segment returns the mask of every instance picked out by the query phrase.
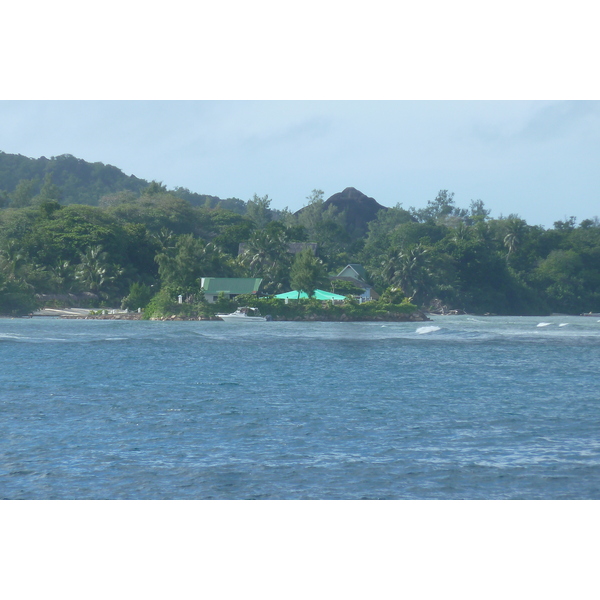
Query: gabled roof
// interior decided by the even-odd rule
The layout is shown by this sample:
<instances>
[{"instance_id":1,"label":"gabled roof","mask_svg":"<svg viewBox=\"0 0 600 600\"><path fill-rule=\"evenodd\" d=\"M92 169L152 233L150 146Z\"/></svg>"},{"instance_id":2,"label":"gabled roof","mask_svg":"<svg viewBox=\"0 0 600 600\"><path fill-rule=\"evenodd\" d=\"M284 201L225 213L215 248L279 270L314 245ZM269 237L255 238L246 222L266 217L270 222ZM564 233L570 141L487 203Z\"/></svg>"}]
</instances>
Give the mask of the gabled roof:
<instances>
[{"instance_id":1,"label":"gabled roof","mask_svg":"<svg viewBox=\"0 0 600 600\"><path fill-rule=\"evenodd\" d=\"M341 276L349 277L353 277L365 281L367 278L367 274L364 268L361 264L348 264L338 275L337 277L343 277Z\"/></svg>"},{"instance_id":2,"label":"gabled roof","mask_svg":"<svg viewBox=\"0 0 600 600\"><path fill-rule=\"evenodd\" d=\"M223 292L226 294L246 294L257 293L262 281L262 278L226 278L206 277L201 279L201 285L205 293L217 294Z\"/></svg>"}]
</instances>

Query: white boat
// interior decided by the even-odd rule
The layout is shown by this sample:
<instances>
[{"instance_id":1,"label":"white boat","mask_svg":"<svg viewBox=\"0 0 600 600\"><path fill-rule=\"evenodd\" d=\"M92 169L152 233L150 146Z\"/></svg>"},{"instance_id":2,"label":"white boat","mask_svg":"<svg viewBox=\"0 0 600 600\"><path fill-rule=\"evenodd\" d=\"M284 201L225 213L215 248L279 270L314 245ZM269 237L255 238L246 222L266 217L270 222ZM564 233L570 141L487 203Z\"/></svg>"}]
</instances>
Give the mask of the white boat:
<instances>
[{"instance_id":1,"label":"white boat","mask_svg":"<svg viewBox=\"0 0 600 600\"><path fill-rule=\"evenodd\" d=\"M259 322L268 321L269 319L260 315L260 313L257 308L247 307L239 307L235 312L228 314L216 314L216 316L223 320L230 321Z\"/></svg>"}]
</instances>

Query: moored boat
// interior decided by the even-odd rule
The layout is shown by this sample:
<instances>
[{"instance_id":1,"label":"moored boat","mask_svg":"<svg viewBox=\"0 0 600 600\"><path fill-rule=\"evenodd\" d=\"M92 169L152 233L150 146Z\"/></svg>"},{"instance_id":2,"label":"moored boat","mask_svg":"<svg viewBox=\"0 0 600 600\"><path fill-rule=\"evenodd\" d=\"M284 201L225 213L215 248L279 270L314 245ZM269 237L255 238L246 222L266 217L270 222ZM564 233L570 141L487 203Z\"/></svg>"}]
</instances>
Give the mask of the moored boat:
<instances>
[{"instance_id":1,"label":"moored boat","mask_svg":"<svg viewBox=\"0 0 600 600\"><path fill-rule=\"evenodd\" d=\"M230 321L259 322L269 321L269 318L261 316L258 309L250 307L239 307L235 312L228 314L216 314L216 316L223 320Z\"/></svg>"}]
</instances>

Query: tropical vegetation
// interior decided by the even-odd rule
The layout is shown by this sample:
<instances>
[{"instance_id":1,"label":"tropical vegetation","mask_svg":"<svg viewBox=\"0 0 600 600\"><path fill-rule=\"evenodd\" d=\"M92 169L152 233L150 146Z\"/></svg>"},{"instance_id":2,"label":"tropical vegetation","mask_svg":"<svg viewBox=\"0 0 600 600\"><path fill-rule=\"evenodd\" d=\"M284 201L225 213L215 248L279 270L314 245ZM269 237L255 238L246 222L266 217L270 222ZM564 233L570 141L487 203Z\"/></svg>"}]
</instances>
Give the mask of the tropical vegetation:
<instances>
[{"instance_id":1,"label":"tropical vegetation","mask_svg":"<svg viewBox=\"0 0 600 600\"><path fill-rule=\"evenodd\" d=\"M115 167L82 161L71 156L35 159L0 153L0 315L27 314L42 304L142 308L149 315L182 314L211 316L217 307L206 303L200 285L200 277L261 277L261 298L248 298L266 314L295 318L301 313L333 318L342 315L382 316L409 307L507 315L600 312L600 220L593 216L578 223L575 217L566 217L548 229L527 223L516 214L494 218L481 200L471 201L469 208L456 206L453 194L443 189L422 209L397 206L379 210L372 221L350 226L343 209L327 204L320 189L310 193L303 211L275 210L269 197L255 195L247 201L231 198L225 200L126 176ZM329 280L350 263L363 264L369 284L384 297L377 303L358 304L351 298L362 290L353 283ZM294 288L312 295L315 289L327 289L352 296L344 305L324 305L312 299L286 304L268 297ZM236 305L224 297L218 305L222 311ZM305 250L289 251L294 244Z\"/></svg>"}]
</instances>

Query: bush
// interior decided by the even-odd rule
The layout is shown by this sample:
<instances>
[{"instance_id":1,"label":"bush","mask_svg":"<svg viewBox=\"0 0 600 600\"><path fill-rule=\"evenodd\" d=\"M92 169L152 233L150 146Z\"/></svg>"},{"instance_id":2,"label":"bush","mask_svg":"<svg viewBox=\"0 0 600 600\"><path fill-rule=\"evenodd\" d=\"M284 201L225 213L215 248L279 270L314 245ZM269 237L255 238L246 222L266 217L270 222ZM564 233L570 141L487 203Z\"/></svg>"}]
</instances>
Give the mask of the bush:
<instances>
[{"instance_id":1,"label":"bush","mask_svg":"<svg viewBox=\"0 0 600 600\"><path fill-rule=\"evenodd\" d=\"M131 310L136 310L139 308L145 309L153 296L153 291L151 287L141 283L136 282L131 285L128 296L122 299L121 308Z\"/></svg>"},{"instance_id":2,"label":"bush","mask_svg":"<svg viewBox=\"0 0 600 600\"><path fill-rule=\"evenodd\" d=\"M146 307L143 314L145 319L156 318L160 318L174 314L178 304L173 298L169 290L163 287L156 295L154 295Z\"/></svg>"},{"instance_id":3,"label":"bush","mask_svg":"<svg viewBox=\"0 0 600 600\"><path fill-rule=\"evenodd\" d=\"M380 302L387 304L393 304L398 305L405 301L406 301L406 297L402 289L393 287L388 287L381 295Z\"/></svg>"},{"instance_id":4,"label":"bush","mask_svg":"<svg viewBox=\"0 0 600 600\"><path fill-rule=\"evenodd\" d=\"M329 320L338 320L344 316L354 320L366 320L374 318L393 319L415 312L418 307L408 302L405 297L399 304L384 303L377 301L371 301L360 304L355 298L349 297L341 304L321 301L314 299L307 299L291 300L286 304L284 300L273 298L261 298L251 295L239 295L235 300L238 306L246 306L258 308L263 316L270 315L274 318L279 318L292 320L296 318L304 319L309 318L321 318Z\"/></svg>"},{"instance_id":5,"label":"bush","mask_svg":"<svg viewBox=\"0 0 600 600\"><path fill-rule=\"evenodd\" d=\"M150 301L144 310L142 318L146 319L170 317L174 315L187 318L211 317L215 314L214 305L208 304L202 291L193 294L187 293L182 288L171 286L164 286ZM183 302L180 305L178 297L180 294L183 298Z\"/></svg>"},{"instance_id":6,"label":"bush","mask_svg":"<svg viewBox=\"0 0 600 600\"><path fill-rule=\"evenodd\" d=\"M263 316L269 315L276 319L292 320L297 319L310 319L339 320L344 317L353 320L387 319L391 320L415 312L417 308L405 299L398 304L385 303L378 301L371 301L360 304L353 298L348 298L341 304L309 299L289 300L287 305L283 299L259 297L255 295L239 295L233 301L221 296L214 304L209 304L202 298L188 297L181 305L177 301L177 295L171 288L164 288L153 297L144 312L144 318L160 318L174 315L192 318L213 316L217 313L229 313L242 306L257 308Z\"/></svg>"}]
</instances>

